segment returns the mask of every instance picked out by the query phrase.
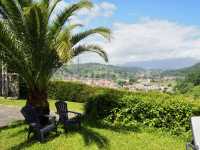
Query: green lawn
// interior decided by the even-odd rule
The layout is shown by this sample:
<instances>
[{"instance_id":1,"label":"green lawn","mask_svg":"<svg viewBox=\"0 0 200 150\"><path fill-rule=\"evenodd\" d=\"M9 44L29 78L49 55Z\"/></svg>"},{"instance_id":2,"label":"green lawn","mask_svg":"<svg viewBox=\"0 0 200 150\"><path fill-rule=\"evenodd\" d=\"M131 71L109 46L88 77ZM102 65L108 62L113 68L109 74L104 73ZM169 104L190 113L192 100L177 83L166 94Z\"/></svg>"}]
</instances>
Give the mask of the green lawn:
<instances>
[{"instance_id":1,"label":"green lawn","mask_svg":"<svg viewBox=\"0 0 200 150\"><path fill-rule=\"evenodd\" d=\"M62 133L55 137L54 134L51 134L47 142L41 144L32 140L31 142L27 142L26 136L28 135L26 131L27 125L19 123L15 123L15 124L3 129L0 129L0 150L4 150L8 149L15 150L19 149L34 150L86 150L106 149L115 150L181 150L185 148L186 138L182 137L173 136L168 133L163 131L142 129L138 131L130 131L114 130L110 128L104 129L93 126L84 123L82 129L79 131L74 130L65 134L61 128L58 130ZM23 106L25 102L24 100L8 100L0 99L0 104L5 105L12 105ZM69 110L83 111L83 104L75 103L69 103ZM50 102L52 111L54 108L54 102L52 99Z\"/></svg>"},{"instance_id":2,"label":"green lawn","mask_svg":"<svg viewBox=\"0 0 200 150\"><path fill-rule=\"evenodd\" d=\"M5 99L1 97L0 98L0 105L12 105L21 107L25 105L26 101L24 100L17 100ZM82 103L67 102L68 104L69 111L70 110L75 110L73 111L83 112L84 108L84 104ZM55 111L56 110L55 105L55 100L49 100L50 106L51 111Z\"/></svg>"}]
</instances>

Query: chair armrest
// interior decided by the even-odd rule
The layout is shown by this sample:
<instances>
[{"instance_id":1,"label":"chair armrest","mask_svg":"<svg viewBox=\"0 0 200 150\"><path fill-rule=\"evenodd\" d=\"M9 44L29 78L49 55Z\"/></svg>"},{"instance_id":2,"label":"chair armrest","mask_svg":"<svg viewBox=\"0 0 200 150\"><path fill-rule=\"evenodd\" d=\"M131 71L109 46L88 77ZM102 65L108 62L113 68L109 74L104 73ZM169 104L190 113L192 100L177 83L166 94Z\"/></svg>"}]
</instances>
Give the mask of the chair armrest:
<instances>
[{"instance_id":1,"label":"chair armrest","mask_svg":"<svg viewBox=\"0 0 200 150\"><path fill-rule=\"evenodd\" d=\"M52 123L55 123L56 121L56 116L48 115L42 115L45 117L50 119L48 120Z\"/></svg>"},{"instance_id":2,"label":"chair armrest","mask_svg":"<svg viewBox=\"0 0 200 150\"><path fill-rule=\"evenodd\" d=\"M35 123L30 123L30 126L33 127L37 126L37 124Z\"/></svg>"},{"instance_id":3,"label":"chair armrest","mask_svg":"<svg viewBox=\"0 0 200 150\"><path fill-rule=\"evenodd\" d=\"M77 115L79 116L83 115L81 113L72 111L68 111L68 113L72 113Z\"/></svg>"},{"instance_id":4,"label":"chair armrest","mask_svg":"<svg viewBox=\"0 0 200 150\"><path fill-rule=\"evenodd\" d=\"M51 119L52 118L56 118L56 116L50 115L43 115L43 116L48 118Z\"/></svg>"},{"instance_id":5,"label":"chair armrest","mask_svg":"<svg viewBox=\"0 0 200 150\"><path fill-rule=\"evenodd\" d=\"M40 128L40 126L36 123L31 123L29 124L31 128L35 130L39 130Z\"/></svg>"}]
</instances>

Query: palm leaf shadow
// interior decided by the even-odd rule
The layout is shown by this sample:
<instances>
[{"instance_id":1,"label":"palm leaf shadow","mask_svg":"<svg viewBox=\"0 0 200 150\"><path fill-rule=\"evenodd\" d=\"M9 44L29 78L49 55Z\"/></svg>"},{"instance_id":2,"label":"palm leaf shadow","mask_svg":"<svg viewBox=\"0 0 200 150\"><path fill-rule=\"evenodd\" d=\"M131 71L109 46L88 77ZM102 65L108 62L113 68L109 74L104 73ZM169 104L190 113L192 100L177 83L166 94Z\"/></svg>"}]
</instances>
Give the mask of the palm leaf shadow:
<instances>
[{"instance_id":1,"label":"palm leaf shadow","mask_svg":"<svg viewBox=\"0 0 200 150\"><path fill-rule=\"evenodd\" d=\"M109 139L108 141L107 137L104 136L97 132L92 129L89 128L85 126L82 126L80 130L78 132L82 137L86 146L88 146L94 143L95 144L96 144L99 149L109 149ZM77 129L76 132L74 129L69 131L65 134L70 134L77 133Z\"/></svg>"}]
</instances>

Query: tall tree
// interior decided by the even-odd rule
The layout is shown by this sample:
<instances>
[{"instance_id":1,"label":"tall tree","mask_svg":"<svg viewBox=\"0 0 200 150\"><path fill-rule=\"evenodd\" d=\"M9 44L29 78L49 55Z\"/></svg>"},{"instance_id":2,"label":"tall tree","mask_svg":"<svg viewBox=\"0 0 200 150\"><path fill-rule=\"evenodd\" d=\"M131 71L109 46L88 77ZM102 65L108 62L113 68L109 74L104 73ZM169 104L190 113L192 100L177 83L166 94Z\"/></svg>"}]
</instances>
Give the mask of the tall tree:
<instances>
[{"instance_id":1,"label":"tall tree","mask_svg":"<svg viewBox=\"0 0 200 150\"><path fill-rule=\"evenodd\" d=\"M100 55L106 62L108 59L106 53L100 46L91 44L84 44L83 38L84 39L92 35L97 34L109 40L111 31L108 28L100 27L75 33L74 29L81 26L77 24L71 24L69 20L78 11L84 8L92 8L92 3L88 0L83 0L69 5L52 19L52 15L54 15L56 7L61 0L0 0L0 12L5 19L0 19L0 47L1 59L14 69L24 80L26 82L28 89L28 94L27 103L39 108L49 110L48 98L48 94L47 92L49 81L55 71L61 67L64 64L68 62L74 57L85 52L94 52Z\"/></svg>"}]
</instances>

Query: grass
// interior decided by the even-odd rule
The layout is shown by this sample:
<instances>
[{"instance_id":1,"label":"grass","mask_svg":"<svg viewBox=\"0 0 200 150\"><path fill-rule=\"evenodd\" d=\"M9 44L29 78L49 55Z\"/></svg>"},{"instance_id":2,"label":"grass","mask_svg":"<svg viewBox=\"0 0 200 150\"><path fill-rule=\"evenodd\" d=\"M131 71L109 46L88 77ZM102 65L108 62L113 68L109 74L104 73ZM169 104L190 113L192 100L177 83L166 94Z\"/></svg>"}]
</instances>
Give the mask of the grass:
<instances>
[{"instance_id":1,"label":"grass","mask_svg":"<svg viewBox=\"0 0 200 150\"><path fill-rule=\"evenodd\" d=\"M26 101L24 100L19 100L5 99L1 97L0 98L0 105L6 105L13 106L17 106L21 107L25 105ZM83 112L84 110L84 105L85 104L81 103L67 102L69 110L75 110L73 111ZM55 111L56 110L55 105L55 100L49 100L50 107L51 111Z\"/></svg>"},{"instance_id":2,"label":"grass","mask_svg":"<svg viewBox=\"0 0 200 150\"><path fill-rule=\"evenodd\" d=\"M142 129L134 131L127 131L118 129L108 128L110 127L104 128L84 123L81 130L71 130L65 134L61 127L59 127L59 131L62 133L58 135L60 136L56 136L52 133L48 138L48 141L44 143L40 143L35 141L36 140L27 141L26 136L27 138L27 125L21 122L16 122L16 123L6 128L0 129L0 150L8 150L6 149L15 150L24 150L22 149L31 150L63 150L67 149L74 150L95 150L99 149L120 150L180 150L185 148L186 138L178 136L172 136L167 132L159 130L153 129ZM1 105L8 105L23 106L25 102L24 100L6 100L1 97L0 102ZM83 104L75 103L69 103L69 110L83 111ZM54 101L50 99L50 105L52 110L54 110Z\"/></svg>"},{"instance_id":3,"label":"grass","mask_svg":"<svg viewBox=\"0 0 200 150\"><path fill-rule=\"evenodd\" d=\"M176 137L171 136L166 133L158 131L159 132L151 131L143 131L133 132L129 131L125 132L121 131L115 131L107 129L101 129L84 125L83 126L82 130L73 132L63 133L56 137L53 136L53 134L49 137L49 141L45 143L41 143L31 140L33 142L27 142L26 137L26 133L25 129L28 127L25 125L13 126L0 130L0 149L3 150L11 149L12 150L19 150L23 149L30 150L63 150L67 149L74 150L96 150L98 149L123 150L179 150L184 149L184 144L185 144L184 140Z\"/></svg>"}]
</instances>

